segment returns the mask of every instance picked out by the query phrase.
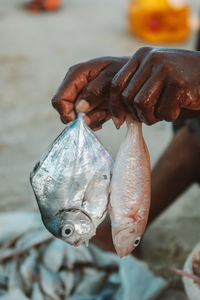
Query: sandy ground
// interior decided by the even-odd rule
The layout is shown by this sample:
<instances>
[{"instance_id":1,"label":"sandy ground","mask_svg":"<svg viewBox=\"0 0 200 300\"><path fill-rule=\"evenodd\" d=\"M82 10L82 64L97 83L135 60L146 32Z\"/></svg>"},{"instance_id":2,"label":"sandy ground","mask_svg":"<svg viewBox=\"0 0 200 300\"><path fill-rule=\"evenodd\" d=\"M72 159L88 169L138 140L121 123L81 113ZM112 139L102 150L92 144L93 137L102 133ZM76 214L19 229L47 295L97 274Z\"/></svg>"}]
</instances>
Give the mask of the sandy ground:
<instances>
[{"instance_id":1,"label":"sandy ground","mask_svg":"<svg viewBox=\"0 0 200 300\"><path fill-rule=\"evenodd\" d=\"M36 203L29 182L29 173L49 144L60 132L65 127L60 121L58 115L51 106L51 98L59 85L69 67L76 63L100 56L121 56L133 54L143 43L129 35L126 29L125 12L127 2L123 0L69 0L64 2L61 10L51 14L30 15L22 9L23 0L1 0L0 9L0 104L0 210L23 210L36 209ZM157 221L149 229L144 240L145 250L145 257L154 271L167 277L172 278L167 268L174 262L181 266L187 254L193 246L200 238L199 228L200 224L200 202L199 188L195 186L186 194ZM170 124L164 122L150 127L144 126L144 134L149 148L151 159L153 165L171 138L172 134ZM109 151L114 157L125 133L125 127L117 132L110 121L97 135ZM186 299L182 291L171 289L161 299ZM193 50L195 42L195 32L184 44L174 46ZM194 7L198 7L198 1L193 0Z\"/></svg>"}]
</instances>

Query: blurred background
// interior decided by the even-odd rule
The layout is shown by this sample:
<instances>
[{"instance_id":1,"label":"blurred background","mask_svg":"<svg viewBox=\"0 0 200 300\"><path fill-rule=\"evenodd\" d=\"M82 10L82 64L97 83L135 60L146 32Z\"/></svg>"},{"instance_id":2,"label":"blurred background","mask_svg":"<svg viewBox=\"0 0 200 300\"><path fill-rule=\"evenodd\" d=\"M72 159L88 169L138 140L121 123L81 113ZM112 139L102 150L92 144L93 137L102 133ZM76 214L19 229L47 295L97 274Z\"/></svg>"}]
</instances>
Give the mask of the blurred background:
<instances>
[{"instance_id":1,"label":"blurred background","mask_svg":"<svg viewBox=\"0 0 200 300\"><path fill-rule=\"evenodd\" d=\"M42 10L40 13L34 5L28 10L23 7L28 4L28 0L1 0L0 7L0 211L9 211L37 209L36 202L29 183L29 174L34 165L40 158L43 153L64 127L59 118L58 113L51 107L51 99L70 66L74 64L100 56L130 56L140 47L147 44L158 44L165 47L181 48L194 50L196 46L198 31L198 17L200 13L200 4L198 0L188 1L190 19L186 25L185 21L188 11L188 5L181 14L180 21L177 28L182 32L176 36L166 31L159 36L150 34L140 25L141 15L141 1L136 5L127 0L64 0L57 10L49 12ZM199 234L200 216L200 194L198 186L194 186L185 194L162 216L157 220L147 232L144 242L146 242L146 258L155 272L168 277L167 264L172 261L178 259L182 261L185 255L200 238ZM154 164L172 137L171 123L162 122L150 127L144 126L144 134L150 153L152 165ZM114 158L127 128L116 131L109 121L97 135ZM159 19L154 18L149 20L150 28L155 32L160 27ZM176 296L185 299L181 291L172 290L168 299L174 300ZM177 0L173 2L179 6L182 1ZM155 10L155 1L145 1L150 2ZM190 230L198 233L191 237ZM161 4L166 1L156 1ZM187 235L184 231L187 226Z\"/></svg>"}]
</instances>

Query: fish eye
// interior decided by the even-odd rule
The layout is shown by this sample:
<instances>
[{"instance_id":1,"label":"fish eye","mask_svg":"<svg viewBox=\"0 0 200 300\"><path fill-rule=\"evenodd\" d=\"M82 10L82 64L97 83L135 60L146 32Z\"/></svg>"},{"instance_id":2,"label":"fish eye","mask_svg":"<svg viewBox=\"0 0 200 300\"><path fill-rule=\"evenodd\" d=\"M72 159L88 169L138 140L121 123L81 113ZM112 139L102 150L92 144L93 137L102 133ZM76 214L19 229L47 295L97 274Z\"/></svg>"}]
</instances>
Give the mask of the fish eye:
<instances>
[{"instance_id":1,"label":"fish eye","mask_svg":"<svg viewBox=\"0 0 200 300\"><path fill-rule=\"evenodd\" d=\"M62 237L67 238L71 236L73 234L74 230L74 226L70 224L67 224L63 226L61 232Z\"/></svg>"},{"instance_id":2,"label":"fish eye","mask_svg":"<svg viewBox=\"0 0 200 300\"><path fill-rule=\"evenodd\" d=\"M137 237L134 243L134 245L135 247L139 245L141 238L139 237Z\"/></svg>"}]
</instances>

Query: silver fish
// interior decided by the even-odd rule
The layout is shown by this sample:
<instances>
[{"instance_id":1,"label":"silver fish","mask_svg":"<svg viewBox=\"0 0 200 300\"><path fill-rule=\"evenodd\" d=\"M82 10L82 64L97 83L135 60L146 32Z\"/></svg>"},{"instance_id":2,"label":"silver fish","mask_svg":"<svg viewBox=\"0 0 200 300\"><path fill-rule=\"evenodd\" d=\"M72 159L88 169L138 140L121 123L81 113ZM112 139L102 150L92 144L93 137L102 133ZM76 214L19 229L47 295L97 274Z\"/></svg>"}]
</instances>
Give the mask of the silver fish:
<instances>
[{"instance_id":1,"label":"silver fish","mask_svg":"<svg viewBox=\"0 0 200 300\"><path fill-rule=\"evenodd\" d=\"M96 234L96 229L105 217L107 210L109 187L113 162L111 157L84 122L80 114L75 121L70 123L50 147L48 151L34 168L31 174L31 182L39 207L44 225L53 235L67 242L72 245L77 246L84 241L87 245L91 237Z\"/></svg>"},{"instance_id":2,"label":"silver fish","mask_svg":"<svg viewBox=\"0 0 200 300\"><path fill-rule=\"evenodd\" d=\"M86 246L82 244L78 246L80 247L75 248L67 244L64 245L68 247L65 248L65 257L64 266L65 266L69 269L73 269L75 264L93 263L93 259L89 250L89 248L85 247Z\"/></svg>"},{"instance_id":3,"label":"silver fish","mask_svg":"<svg viewBox=\"0 0 200 300\"><path fill-rule=\"evenodd\" d=\"M36 279L37 274L39 274L37 259L39 254L37 250L33 248L33 249L30 250L29 254L20 264L19 268L19 272L24 283L24 287L23 289L27 292L25 293L30 293L33 283L35 277Z\"/></svg>"},{"instance_id":4,"label":"silver fish","mask_svg":"<svg viewBox=\"0 0 200 300\"><path fill-rule=\"evenodd\" d=\"M95 268L89 267L85 267L83 273L83 278L78 284L75 289L75 293L77 296L80 295L85 295L87 296L92 295L100 293L99 292L102 288L105 285L107 276L106 272L98 270L93 269Z\"/></svg>"},{"instance_id":5,"label":"silver fish","mask_svg":"<svg viewBox=\"0 0 200 300\"><path fill-rule=\"evenodd\" d=\"M44 249L42 261L45 266L49 269L54 272L58 272L62 265L64 260L65 254L65 243L59 240L54 238Z\"/></svg>"},{"instance_id":6,"label":"silver fish","mask_svg":"<svg viewBox=\"0 0 200 300\"><path fill-rule=\"evenodd\" d=\"M60 300L64 294L64 287L61 279L58 274L51 271L44 266L42 265L40 265L40 285L41 289L46 296L53 300Z\"/></svg>"},{"instance_id":7,"label":"silver fish","mask_svg":"<svg viewBox=\"0 0 200 300\"><path fill-rule=\"evenodd\" d=\"M43 230L43 228L38 227L38 229L29 230L29 231L25 233L20 237L16 243L15 250L17 254L17 250L19 250L19 252L22 252L27 250L31 248L32 247L42 244L43 244L51 240L52 238L52 236L45 230Z\"/></svg>"},{"instance_id":8,"label":"silver fish","mask_svg":"<svg viewBox=\"0 0 200 300\"><path fill-rule=\"evenodd\" d=\"M16 289L12 291L5 294L6 295L1 296L1 300L28 300L30 299L26 297L22 291L23 290L21 290L17 288Z\"/></svg>"},{"instance_id":9,"label":"silver fish","mask_svg":"<svg viewBox=\"0 0 200 300\"><path fill-rule=\"evenodd\" d=\"M8 288L7 287L7 277L0 272L0 290Z\"/></svg>"},{"instance_id":10,"label":"silver fish","mask_svg":"<svg viewBox=\"0 0 200 300\"><path fill-rule=\"evenodd\" d=\"M0 297L1 297L5 296L7 292L5 290L1 289L0 290Z\"/></svg>"},{"instance_id":11,"label":"silver fish","mask_svg":"<svg viewBox=\"0 0 200 300\"><path fill-rule=\"evenodd\" d=\"M31 300L44 300L44 297L42 293L38 282L34 282L33 287L33 288L31 296Z\"/></svg>"},{"instance_id":12,"label":"silver fish","mask_svg":"<svg viewBox=\"0 0 200 300\"><path fill-rule=\"evenodd\" d=\"M74 286L75 278L75 272L70 270L64 270L60 272L59 271L59 275L63 283L65 292L65 296L68 297L71 293L72 290Z\"/></svg>"},{"instance_id":13,"label":"silver fish","mask_svg":"<svg viewBox=\"0 0 200 300\"><path fill-rule=\"evenodd\" d=\"M19 267L18 262L19 261L15 260L12 265L12 272L10 274L8 282L8 291L10 292L15 290L16 289L23 290L23 282L21 276L19 276ZM12 299L11 297L10 299Z\"/></svg>"}]
</instances>

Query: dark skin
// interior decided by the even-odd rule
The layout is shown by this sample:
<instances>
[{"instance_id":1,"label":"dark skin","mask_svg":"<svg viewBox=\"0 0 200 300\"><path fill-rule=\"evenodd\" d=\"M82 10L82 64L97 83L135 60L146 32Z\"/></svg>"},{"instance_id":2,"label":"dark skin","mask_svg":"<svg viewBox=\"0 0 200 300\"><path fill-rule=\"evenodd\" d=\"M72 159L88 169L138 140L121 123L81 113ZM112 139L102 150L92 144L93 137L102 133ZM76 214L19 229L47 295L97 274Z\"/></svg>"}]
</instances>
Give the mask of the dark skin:
<instances>
[{"instance_id":1,"label":"dark skin","mask_svg":"<svg viewBox=\"0 0 200 300\"><path fill-rule=\"evenodd\" d=\"M86 113L85 120L88 125L93 129L98 127L111 118L111 113L109 103L110 91L110 87L112 80L115 75L127 62L129 58L123 57L119 58L111 57L104 57L92 60L85 63L78 64L70 68L52 101L53 106L55 107L60 114L62 122L66 123L75 119L75 110ZM85 103L86 109L79 104L81 99L85 99ZM78 105L80 106L78 110Z\"/></svg>"},{"instance_id":2,"label":"dark skin","mask_svg":"<svg viewBox=\"0 0 200 300\"><path fill-rule=\"evenodd\" d=\"M106 121L112 118L117 128L123 124L127 111L131 114L134 119L150 125L162 120L173 121L180 117L192 117L200 114L200 53L195 51L157 48L158 47L142 47L130 58L121 57L117 58L108 57L99 58L83 63L74 66L70 68L52 101L53 105L60 113L62 121L67 122L71 121L75 119L75 110L86 113L85 120L88 125L92 128L99 128ZM85 101L79 102L84 99Z\"/></svg>"},{"instance_id":3,"label":"dark skin","mask_svg":"<svg viewBox=\"0 0 200 300\"><path fill-rule=\"evenodd\" d=\"M76 111L85 113L85 121L93 130L101 128L103 123L112 118L117 128L121 126L125 120L127 113L137 120L150 125L163 120L172 122L178 118L194 117L200 115L200 52L150 47L142 47L130 58L124 57L114 58L110 57L100 58L76 65L70 68L52 101L53 105L60 114L62 121L66 123L75 119ZM152 171L152 201L149 219L150 223L170 204L193 183L199 181L200 159L199 153L200 148L196 141L185 126L178 131ZM95 242L106 250L113 250L109 220L107 219L98 229ZM105 231L107 235L105 244Z\"/></svg>"}]
</instances>

